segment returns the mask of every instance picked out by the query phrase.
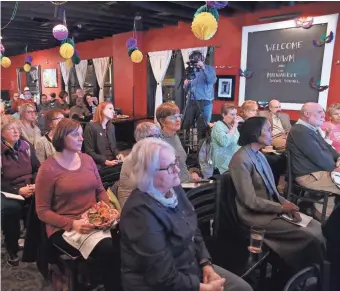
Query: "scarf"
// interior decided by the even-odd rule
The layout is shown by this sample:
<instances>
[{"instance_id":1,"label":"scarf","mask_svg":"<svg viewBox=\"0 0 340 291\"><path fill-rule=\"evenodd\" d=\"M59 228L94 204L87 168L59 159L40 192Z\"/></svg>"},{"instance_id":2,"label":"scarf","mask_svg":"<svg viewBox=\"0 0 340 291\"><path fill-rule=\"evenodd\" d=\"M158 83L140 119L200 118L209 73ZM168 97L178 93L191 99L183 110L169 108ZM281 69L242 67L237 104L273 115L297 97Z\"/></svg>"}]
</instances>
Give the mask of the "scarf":
<instances>
[{"instance_id":1,"label":"scarf","mask_svg":"<svg viewBox=\"0 0 340 291\"><path fill-rule=\"evenodd\" d=\"M150 191L146 192L146 193L164 206L167 207L171 208L175 208L177 206L178 202L177 196L174 190L172 189L171 188L169 192L171 192L172 196L168 198L162 193L156 189L154 188Z\"/></svg>"}]
</instances>

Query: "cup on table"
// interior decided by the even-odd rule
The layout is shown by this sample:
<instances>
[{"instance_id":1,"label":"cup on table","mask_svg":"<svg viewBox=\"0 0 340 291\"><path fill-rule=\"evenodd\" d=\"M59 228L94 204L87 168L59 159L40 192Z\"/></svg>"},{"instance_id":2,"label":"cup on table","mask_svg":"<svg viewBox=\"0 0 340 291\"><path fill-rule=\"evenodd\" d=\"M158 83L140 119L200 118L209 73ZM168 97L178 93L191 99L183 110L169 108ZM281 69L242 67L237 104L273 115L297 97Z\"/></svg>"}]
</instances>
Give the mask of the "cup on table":
<instances>
[{"instance_id":1,"label":"cup on table","mask_svg":"<svg viewBox=\"0 0 340 291\"><path fill-rule=\"evenodd\" d=\"M253 253L261 253L262 251L262 246L265 233L265 229L263 229L258 227L254 227L252 226L250 230L250 245L248 248L249 251Z\"/></svg>"}]
</instances>

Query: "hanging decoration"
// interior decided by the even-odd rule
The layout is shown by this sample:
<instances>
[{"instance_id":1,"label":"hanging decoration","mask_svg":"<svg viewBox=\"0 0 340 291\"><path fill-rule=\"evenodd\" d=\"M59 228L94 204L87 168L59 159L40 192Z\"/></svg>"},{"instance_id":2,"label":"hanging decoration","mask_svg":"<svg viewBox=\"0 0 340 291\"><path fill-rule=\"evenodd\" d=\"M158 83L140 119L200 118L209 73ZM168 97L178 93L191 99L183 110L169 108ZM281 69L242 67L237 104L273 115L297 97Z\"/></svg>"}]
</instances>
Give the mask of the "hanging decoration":
<instances>
[{"instance_id":1,"label":"hanging decoration","mask_svg":"<svg viewBox=\"0 0 340 291\"><path fill-rule=\"evenodd\" d=\"M218 26L219 16L218 9L221 9L227 6L228 1L206 1L206 5L202 6L195 12L194 17L191 28L194 35L199 39L203 40L207 40L213 37L217 31Z\"/></svg>"},{"instance_id":2,"label":"hanging decoration","mask_svg":"<svg viewBox=\"0 0 340 291\"><path fill-rule=\"evenodd\" d=\"M72 59L68 58L70 59L66 59L66 61L65 61L67 66L70 67L74 66L73 65Z\"/></svg>"},{"instance_id":3,"label":"hanging decoration","mask_svg":"<svg viewBox=\"0 0 340 291\"><path fill-rule=\"evenodd\" d=\"M14 7L12 14L10 18L10 19L7 24L2 27L1 26L1 30L5 29L14 19L16 15L19 4L19 1L16 1Z\"/></svg>"},{"instance_id":4,"label":"hanging decoration","mask_svg":"<svg viewBox=\"0 0 340 291\"><path fill-rule=\"evenodd\" d=\"M11 61L8 57L2 56L1 61L1 66L5 68L9 68L11 64Z\"/></svg>"},{"instance_id":5,"label":"hanging decoration","mask_svg":"<svg viewBox=\"0 0 340 291\"><path fill-rule=\"evenodd\" d=\"M214 8L219 9L225 8L228 4L228 1L206 1L207 6L210 7Z\"/></svg>"},{"instance_id":6,"label":"hanging decoration","mask_svg":"<svg viewBox=\"0 0 340 291\"><path fill-rule=\"evenodd\" d=\"M313 89L318 91L319 92L325 91L325 90L329 88L329 86L327 85L320 85L320 81L316 83L314 80L314 78L312 77L309 82L309 86Z\"/></svg>"},{"instance_id":7,"label":"hanging decoration","mask_svg":"<svg viewBox=\"0 0 340 291\"><path fill-rule=\"evenodd\" d=\"M296 25L296 27L301 27L305 29L306 29L310 28L313 24L313 19L314 21L313 17L300 17L295 19Z\"/></svg>"},{"instance_id":8,"label":"hanging decoration","mask_svg":"<svg viewBox=\"0 0 340 291\"><path fill-rule=\"evenodd\" d=\"M30 72L32 64L33 58L32 56L27 55L28 47L28 45L26 45L25 48L25 56L26 54L25 60L25 64L24 62L23 68L25 72Z\"/></svg>"},{"instance_id":9,"label":"hanging decoration","mask_svg":"<svg viewBox=\"0 0 340 291\"><path fill-rule=\"evenodd\" d=\"M72 57L74 53L74 48L71 44L67 43L63 43L65 44L62 44L59 51L61 56L65 59L69 59L72 58Z\"/></svg>"},{"instance_id":10,"label":"hanging decoration","mask_svg":"<svg viewBox=\"0 0 340 291\"><path fill-rule=\"evenodd\" d=\"M126 46L128 50L128 54L132 62L137 63L138 63L142 62L143 58L143 54L139 49L138 51L138 46L136 34L136 24L134 19L133 32L133 36L127 39L126 44Z\"/></svg>"},{"instance_id":11,"label":"hanging decoration","mask_svg":"<svg viewBox=\"0 0 340 291\"><path fill-rule=\"evenodd\" d=\"M239 72L239 76L244 77L247 79L251 78L254 74L254 72L252 72L247 69L246 69L243 71L240 67Z\"/></svg>"},{"instance_id":12,"label":"hanging decoration","mask_svg":"<svg viewBox=\"0 0 340 291\"><path fill-rule=\"evenodd\" d=\"M24 64L23 68L25 72L29 72L31 69L31 65L29 63L25 63L25 66Z\"/></svg>"},{"instance_id":13,"label":"hanging decoration","mask_svg":"<svg viewBox=\"0 0 340 291\"><path fill-rule=\"evenodd\" d=\"M328 36L326 34L322 36L319 40L313 40L313 44L315 47L319 47L323 46L327 43L331 43L334 38L334 32L333 34L332 30Z\"/></svg>"},{"instance_id":14,"label":"hanging decoration","mask_svg":"<svg viewBox=\"0 0 340 291\"><path fill-rule=\"evenodd\" d=\"M69 32L68 34L68 30L66 26L62 24L57 24L53 29L53 34L54 38L60 41L67 39Z\"/></svg>"},{"instance_id":15,"label":"hanging decoration","mask_svg":"<svg viewBox=\"0 0 340 291\"><path fill-rule=\"evenodd\" d=\"M73 64L77 65L78 64L79 64L81 60L80 59L78 51L75 50L73 57L72 55L72 60Z\"/></svg>"},{"instance_id":16,"label":"hanging decoration","mask_svg":"<svg viewBox=\"0 0 340 291\"><path fill-rule=\"evenodd\" d=\"M0 42L0 52L2 55L5 51L5 48Z\"/></svg>"}]
</instances>

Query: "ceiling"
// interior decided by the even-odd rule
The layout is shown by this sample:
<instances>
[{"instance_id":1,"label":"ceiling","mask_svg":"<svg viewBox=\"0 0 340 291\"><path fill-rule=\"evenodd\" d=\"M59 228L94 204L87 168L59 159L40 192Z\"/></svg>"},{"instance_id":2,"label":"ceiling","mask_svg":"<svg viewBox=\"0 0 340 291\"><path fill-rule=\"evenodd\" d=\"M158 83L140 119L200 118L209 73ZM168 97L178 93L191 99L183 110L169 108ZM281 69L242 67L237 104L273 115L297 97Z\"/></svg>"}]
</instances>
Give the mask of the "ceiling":
<instances>
[{"instance_id":1,"label":"ceiling","mask_svg":"<svg viewBox=\"0 0 340 291\"><path fill-rule=\"evenodd\" d=\"M146 30L154 28L160 28L164 25L177 25L178 21L191 22L195 11L206 2L201 1L97 1L86 1L82 2L68 1L63 1L68 29L76 42L80 42L107 37L119 33L131 31L135 20L137 30ZM1 30L2 42L6 49L6 55L11 56L25 53L25 46L28 45L28 52L56 47L61 43L52 37L52 29L54 25L62 22L62 14L56 8L60 5L55 5L50 1L19 1L15 16L6 28L2 29L11 20L16 1L1 1ZM278 9L283 6L294 5L294 1L247 1L243 2L229 1L228 6L220 11L220 14L229 17L238 13L252 12L271 8Z\"/></svg>"}]
</instances>

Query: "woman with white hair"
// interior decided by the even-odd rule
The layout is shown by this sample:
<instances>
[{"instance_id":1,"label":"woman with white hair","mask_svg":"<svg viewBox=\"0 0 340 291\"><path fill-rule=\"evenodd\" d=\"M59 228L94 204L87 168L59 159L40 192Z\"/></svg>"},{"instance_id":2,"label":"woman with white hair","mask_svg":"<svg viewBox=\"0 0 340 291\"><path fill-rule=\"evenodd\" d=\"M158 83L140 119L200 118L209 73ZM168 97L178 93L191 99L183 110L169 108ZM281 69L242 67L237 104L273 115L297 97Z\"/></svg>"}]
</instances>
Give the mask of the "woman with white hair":
<instances>
[{"instance_id":1,"label":"woman with white hair","mask_svg":"<svg viewBox=\"0 0 340 291\"><path fill-rule=\"evenodd\" d=\"M134 188L133 189L130 180L130 176L132 169L131 157L129 154L124 160L122 166L120 176L119 184L117 194L119 203L122 208ZM161 130L159 126L151 122L142 122L137 125L134 135L137 142L145 138L150 137L161 138L162 134L161 135Z\"/></svg>"},{"instance_id":2,"label":"woman with white hair","mask_svg":"<svg viewBox=\"0 0 340 291\"><path fill-rule=\"evenodd\" d=\"M37 115L37 111L34 103L25 103L20 105L20 112L19 110L20 120L21 134L23 138L35 147L38 141L41 137L41 132L39 128L36 124Z\"/></svg>"},{"instance_id":3,"label":"woman with white hair","mask_svg":"<svg viewBox=\"0 0 340 291\"><path fill-rule=\"evenodd\" d=\"M178 159L172 146L162 140L154 138L147 138L138 142L133 148L131 154L132 169L131 180L135 189L131 194L123 209L120 224L121 240L122 286L125 291L181 290L220 291L224 290L233 291L248 291L253 290L245 281L231 273L211 263L210 256L206 248L200 231L197 225L197 218L192 206L180 185L179 171L180 172Z\"/></svg>"}]
</instances>

